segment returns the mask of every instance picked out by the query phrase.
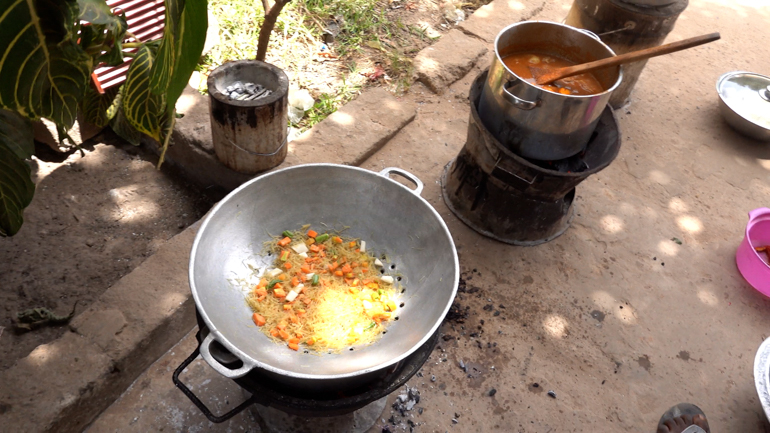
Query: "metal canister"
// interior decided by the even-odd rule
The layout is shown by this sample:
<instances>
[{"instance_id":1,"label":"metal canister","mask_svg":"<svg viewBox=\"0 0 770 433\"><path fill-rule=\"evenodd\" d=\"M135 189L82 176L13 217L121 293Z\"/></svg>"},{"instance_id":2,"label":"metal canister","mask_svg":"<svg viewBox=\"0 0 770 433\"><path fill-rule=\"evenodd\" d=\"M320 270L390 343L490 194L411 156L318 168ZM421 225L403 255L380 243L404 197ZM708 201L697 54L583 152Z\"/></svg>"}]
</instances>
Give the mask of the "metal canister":
<instances>
[{"instance_id":1,"label":"metal canister","mask_svg":"<svg viewBox=\"0 0 770 433\"><path fill-rule=\"evenodd\" d=\"M589 32L554 22L526 21L511 25L502 30L495 40L495 56L479 102L479 116L489 131L504 145L522 157L543 160L557 160L573 156L585 148L613 91L621 83L622 75L620 67L607 68L592 72L605 90L599 94L589 95L567 95L546 90L519 77L504 65L503 58L514 53L533 52L548 53L579 63L583 63L614 56L614 52L597 37Z\"/></svg>"}]
</instances>

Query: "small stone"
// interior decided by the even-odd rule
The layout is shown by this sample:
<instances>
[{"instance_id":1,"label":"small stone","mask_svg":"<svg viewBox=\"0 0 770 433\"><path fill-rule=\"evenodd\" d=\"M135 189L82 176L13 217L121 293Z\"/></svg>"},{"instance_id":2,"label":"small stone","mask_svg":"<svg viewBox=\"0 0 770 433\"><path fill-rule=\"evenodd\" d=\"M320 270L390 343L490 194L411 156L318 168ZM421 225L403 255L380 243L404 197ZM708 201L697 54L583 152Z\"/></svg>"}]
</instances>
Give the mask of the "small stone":
<instances>
[{"instance_id":1,"label":"small stone","mask_svg":"<svg viewBox=\"0 0 770 433\"><path fill-rule=\"evenodd\" d=\"M488 393L489 396L492 397L496 394L497 390L494 388L492 388Z\"/></svg>"},{"instance_id":2,"label":"small stone","mask_svg":"<svg viewBox=\"0 0 770 433\"><path fill-rule=\"evenodd\" d=\"M257 86L253 83L246 83L244 87L245 87L246 92L253 94L256 92L257 88Z\"/></svg>"},{"instance_id":3,"label":"small stone","mask_svg":"<svg viewBox=\"0 0 770 433\"><path fill-rule=\"evenodd\" d=\"M245 88L244 87L243 83L239 81L236 82L232 84L232 85L235 91L239 92L243 92Z\"/></svg>"},{"instance_id":4,"label":"small stone","mask_svg":"<svg viewBox=\"0 0 770 433\"><path fill-rule=\"evenodd\" d=\"M437 380L435 375L431 375L431 382L436 382L436 380Z\"/></svg>"},{"instance_id":5,"label":"small stone","mask_svg":"<svg viewBox=\"0 0 770 433\"><path fill-rule=\"evenodd\" d=\"M453 418L452 421L452 423L457 424L459 421L457 419Z\"/></svg>"},{"instance_id":6,"label":"small stone","mask_svg":"<svg viewBox=\"0 0 770 433\"><path fill-rule=\"evenodd\" d=\"M556 394L553 390L549 390L547 394L549 395L547 396L554 398L554 399L556 398Z\"/></svg>"},{"instance_id":7,"label":"small stone","mask_svg":"<svg viewBox=\"0 0 770 433\"><path fill-rule=\"evenodd\" d=\"M231 93L234 91L234 87L231 85L226 88L224 93L230 94Z\"/></svg>"}]
</instances>

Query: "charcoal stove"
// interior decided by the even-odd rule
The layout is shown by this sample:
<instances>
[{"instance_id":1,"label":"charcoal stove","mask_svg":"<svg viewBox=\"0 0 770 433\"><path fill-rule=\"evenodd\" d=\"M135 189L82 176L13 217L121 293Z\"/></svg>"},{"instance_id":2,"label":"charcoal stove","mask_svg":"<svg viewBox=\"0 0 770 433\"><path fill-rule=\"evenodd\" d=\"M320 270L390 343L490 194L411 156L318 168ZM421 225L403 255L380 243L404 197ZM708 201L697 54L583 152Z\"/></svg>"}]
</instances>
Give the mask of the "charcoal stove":
<instances>
[{"instance_id":1,"label":"charcoal stove","mask_svg":"<svg viewBox=\"0 0 770 433\"><path fill-rule=\"evenodd\" d=\"M483 72L474 80L470 92L471 110L466 143L456 158L448 163L441 178L443 198L450 210L469 227L481 234L509 244L528 246L537 245L554 239L566 231L573 217L576 187L583 180L607 167L617 156L621 143L620 131L612 109L605 108L584 151L565 159L554 161L544 161L524 158L501 144L492 134L479 117L478 106L484 84L489 70Z\"/></svg>"},{"instance_id":2,"label":"charcoal stove","mask_svg":"<svg viewBox=\"0 0 770 433\"><path fill-rule=\"evenodd\" d=\"M305 388L297 388L278 382L256 369L244 376L233 380L250 396L237 407L222 415L214 415L193 392L178 377L200 354L198 346L176 369L172 378L175 384L201 411L212 423L220 423L226 421L249 407L254 406L253 414L261 419L263 426L273 433L285 431L317 431L320 425L331 431L355 431L350 427L356 423L356 431L366 431L377 421L384 408L387 396L405 384L424 365L438 342L438 330L420 348L373 379L362 383L356 388L343 390L335 389L311 391ZM213 343L211 349L212 356L229 368L238 368L240 361L219 344ZM196 334L199 346L209 331L200 315L196 313L199 330Z\"/></svg>"}]
</instances>

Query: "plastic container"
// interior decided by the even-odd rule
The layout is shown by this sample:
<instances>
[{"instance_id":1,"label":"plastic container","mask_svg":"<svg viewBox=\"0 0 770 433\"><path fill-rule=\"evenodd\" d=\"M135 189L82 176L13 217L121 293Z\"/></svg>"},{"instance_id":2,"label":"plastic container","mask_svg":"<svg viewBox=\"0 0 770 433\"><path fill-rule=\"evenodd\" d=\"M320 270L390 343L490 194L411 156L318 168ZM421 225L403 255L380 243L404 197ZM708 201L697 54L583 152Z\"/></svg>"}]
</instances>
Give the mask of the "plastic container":
<instances>
[{"instance_id":1,"label":"plastic container","mask_svg":"<svg viewBox=\"0 0 770 433\"><path fill-rule=\"evenodd\" d=\"M749 220L746 227L745 236L736 253L736 262L739 270L748 283L757 290L770 298L770 267L767 256L764 252L756 252L755 247L770 246L770 209L766 208L758 208L749 212Z\"/></svg>"}]
</instances>

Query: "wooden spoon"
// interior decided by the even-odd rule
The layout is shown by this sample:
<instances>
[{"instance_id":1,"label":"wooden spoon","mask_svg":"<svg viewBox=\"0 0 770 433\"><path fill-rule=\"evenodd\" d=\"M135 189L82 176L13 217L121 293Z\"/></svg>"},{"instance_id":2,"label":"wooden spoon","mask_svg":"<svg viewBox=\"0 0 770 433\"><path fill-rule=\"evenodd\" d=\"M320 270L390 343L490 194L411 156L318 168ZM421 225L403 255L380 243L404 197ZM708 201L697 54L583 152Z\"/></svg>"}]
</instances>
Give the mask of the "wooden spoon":
<instances>
[{"instance_id":1,"label":"wooden spoon","mask_svg":"<svg viewBox=\"0 0 770 433\"><path fill-rule=\"evenodd\" d=\"M537 85L545 85L560 79L604 68L646 59L683 50L714 41L720 39L720 35L718 32L699 36L675 42L659 46L631 52L583 64L556 69L550 69L534 67L529 68Z\"/></svg>"}]
</instances>

